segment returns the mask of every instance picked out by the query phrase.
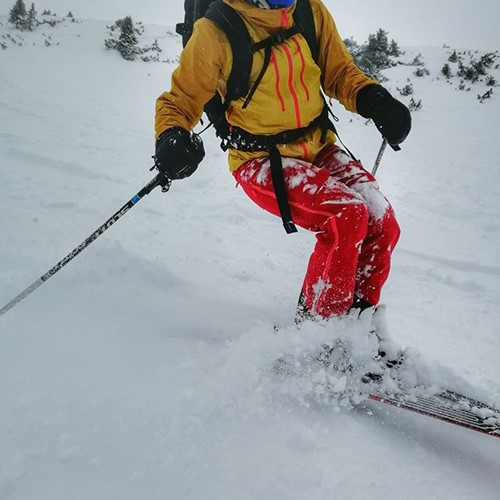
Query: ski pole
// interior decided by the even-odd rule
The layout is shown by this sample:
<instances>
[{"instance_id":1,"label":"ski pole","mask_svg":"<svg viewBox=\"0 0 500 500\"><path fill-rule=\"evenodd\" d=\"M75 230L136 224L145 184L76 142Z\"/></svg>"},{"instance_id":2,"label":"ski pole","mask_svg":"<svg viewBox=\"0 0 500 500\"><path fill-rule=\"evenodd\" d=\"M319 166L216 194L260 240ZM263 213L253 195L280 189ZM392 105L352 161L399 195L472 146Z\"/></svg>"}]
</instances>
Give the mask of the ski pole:
<instances>
[{"instance_id":1,"label":"ski pole","mask_svg":"<svg viewBox=\"0 0 500 500\"><path fill-rule=\"evenodd\" d=\"M386 148L388 143L387 139L384 138L381 145L377 156L372 170L372 175L375 176L380 164Z\"/></svg>"},{"instance_id":2,"label":"ski pole","mask_svg":"<svg viewBox=\"0 0 500 500\"><path fill-rule=\"evenodd\" d=\"M0 309L0 316L7 312L38 288L70 262L74 258L78 255L115 223L133 207L145 196L158 186L162 186L162 191L165 192L169 190L172 181L161 173L159 173L124 205L85 240L42 276Z\"/></svg>"},{"instance_id":3,"label":"ski pole","mask_svg":"<svg viewBox=\"0 0 500 500\"><path fill-rule=\"evenodd\" d=\"M381 145L372 170L372 175L375 176L380 164L386 148L388 143L387 139L383 138L382 144ZM395 151L399 151L402 149L397 145L391 145L391 148Z\"/></svg>"}]
</instances>

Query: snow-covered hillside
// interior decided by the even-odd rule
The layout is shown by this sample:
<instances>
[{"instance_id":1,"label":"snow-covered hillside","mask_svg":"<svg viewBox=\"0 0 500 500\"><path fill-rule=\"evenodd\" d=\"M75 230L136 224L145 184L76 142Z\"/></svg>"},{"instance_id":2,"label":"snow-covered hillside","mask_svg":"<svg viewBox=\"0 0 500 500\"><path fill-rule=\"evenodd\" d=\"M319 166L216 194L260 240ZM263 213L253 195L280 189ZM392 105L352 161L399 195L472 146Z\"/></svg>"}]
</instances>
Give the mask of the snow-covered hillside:
<instances>
[{"instance_id":1,"label":"snow-covered hillside","mask_svg":"<svg viewBox=\"0 0 500 500\"><path fill-rule=\"evenodd\" d=\"M293 325L294 308L315 235L304 232L287 237L280 222L252 205L231 178L216 139L209 130L203 136L208 155L196 175L173 185L169 194L154 191L61 272L0 319L0 500L155 499L418 499L497 500L500 489L500 448L497 440L424 418L378 407L351 410L309 398L307 384L280 384L269 370L273 360L285 353L315 349L332 333L327 327L308 328L299 336ZM0 152L1 184L0 307L52 267L152 178L154 99L168 87L173 63L128 62L103 47L107 23L85 21L19 34L1 18L0 38L8 47L0 51ZM387 71L387 86L394 94L410 80L424 108L413 115L414 128L401 153L387 150L378 173L379 183L395 207L403 233L395 254L392 274L384 292L393 336L443 380L500 405L500 263L500 171L500 90L482 104L475 97L486 88L478 83L467 93L438 75L452 48L406 49L408 61L420 52L431 74L417 79L412 66L399 66ZM342 138L370 168L381 143L376 129L334 105ZM175 60L182 46L171 27L147 27L144 40L159 40L165 60ZM273 324L282 325L279 334L273 334Z\"/></svg>"}]
</instances>

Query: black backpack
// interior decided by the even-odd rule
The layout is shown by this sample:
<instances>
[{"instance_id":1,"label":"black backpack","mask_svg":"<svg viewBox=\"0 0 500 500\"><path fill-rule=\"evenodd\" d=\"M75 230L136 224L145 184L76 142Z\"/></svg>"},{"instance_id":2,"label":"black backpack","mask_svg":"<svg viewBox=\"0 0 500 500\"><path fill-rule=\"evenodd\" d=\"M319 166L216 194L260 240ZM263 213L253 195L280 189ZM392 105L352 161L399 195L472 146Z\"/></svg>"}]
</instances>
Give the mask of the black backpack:
<instances>
[{"instance_id":1,"label":"black backpack","mask_svg":"<svg viewBox=\"0 0 500 500\"><path fill-rule=\"evenodd\" d=\"M283 29L274 34L267 39L255 44L251 40L250 36L244 22L238 13L228 5L219 0L185 0L184 4L185 14L184 22L176 25L176 32L181 35L184 47L192 35L194 23L201 17L206 17L211 20L224 32L228 39L233 53L233 66L228 80L225 101L222 102L220 95L216 94L205 107L205 112L215 129L218 136L225 140L229 133L229 125L225 118L225 112L231 101L242 97L246 97L244 108L248 105L267 68L270 59L272 46L276 46L297 33L302 33L309 45L313 57L317 62L318 56L318 47L314 19L309 0L297 0L294 16L295 26L289 29ZM248 87L254 52L264 50L266 54L264 64L252 89ZM223 149L227 148L223 141Z\"/></svg>"},{"instance_id":2,"label":"black backpack","mask_svg":"<svg viewBox=\"0 0 500 500\"><path fill-rule=\"evenodd\" d=\"M253 43L243 20L235 10L221 0L185 0L185 22L177 25L176 30L183 37L183 46L187 44L192 34L195 21L202 17L206 17L215 23L225 34L229 41L233 55L233 65L227 84L227 89L224 103L218 93L205 105L204 111L222 141L221 146L224 151L230 147L247 151L265 151L269 153L273 186L276 196L283 225L287 233L297 232L288 202L281 158L277 145L294 142L319 125L323 131L322 140L324 142L328 130L336 130L329 117L329 109L326 103L321 114L304 128L285 131L274 135L256 135L237 127L231 127L226 119L225 113L231 101L245 97L244 108L249 104L270 62L272 47L279 45L296 34L301 33L307 41L313 57L318 65L319 50L313 14L309 0L296 0L294 15L294 27L287 29L281 29L262 41ZM251 89L249 82L253 61L253 53L264 49L264 63L254 84Z\"/></svg>"}]
</instances>

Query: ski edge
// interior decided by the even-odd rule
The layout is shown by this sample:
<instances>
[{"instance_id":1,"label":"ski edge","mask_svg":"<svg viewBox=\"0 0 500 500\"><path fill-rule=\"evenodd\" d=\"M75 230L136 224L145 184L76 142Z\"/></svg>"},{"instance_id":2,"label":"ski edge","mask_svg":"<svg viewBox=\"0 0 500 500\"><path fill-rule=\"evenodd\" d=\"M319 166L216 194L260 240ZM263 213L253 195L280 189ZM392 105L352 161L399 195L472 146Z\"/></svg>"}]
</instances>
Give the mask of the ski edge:
<instances>
[{"instance_id":1,"label":"ski edge","mask_svg":"<svg viewBox=\"0 0 500 500\"><path fill-rule=\"evenodd\" d=\"M500 427L483 423L480 418L473 414L478 421L477 423L467 422L460 421L450 416L446 416L443 412L439 413L405 400L401 398L396 398L388 395L368 393L367 396L369 400L389 405L397 408L406 410L433 418L437 420L458 426L484 434L495 437L500 438Z\"/></svg>"}]
</instances>

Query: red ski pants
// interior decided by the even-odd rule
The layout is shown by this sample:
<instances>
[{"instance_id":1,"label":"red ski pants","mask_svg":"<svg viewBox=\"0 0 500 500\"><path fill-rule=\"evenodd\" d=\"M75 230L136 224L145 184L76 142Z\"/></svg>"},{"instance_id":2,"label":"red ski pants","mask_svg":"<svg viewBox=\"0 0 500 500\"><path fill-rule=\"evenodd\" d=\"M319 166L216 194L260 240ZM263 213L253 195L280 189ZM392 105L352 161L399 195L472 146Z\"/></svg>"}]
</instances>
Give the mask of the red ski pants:
<instances>
[{"instance_id":1,"label":"red ski pants","mask_svg":"<svg viewBox=\"0 0 500 500\"><path fill-rule=\"evenodd\" d=\"M323 318L343 315L349 310L355 295L374 305L379 302L381 290L389 274L391 254L398 240L400 232L392 207L380 191L377 183L373 176L337 146L327 146L312 163L299 159L283 158L283 169L290 208L294 222L303 228L317 233L317 241L309 262L302 290L304 304L308 310ZM275 215L280 215L272 183L269 157L263 157L247 161L232 174L245 192L258 206Z\"/></svg>"}]
</instances>

